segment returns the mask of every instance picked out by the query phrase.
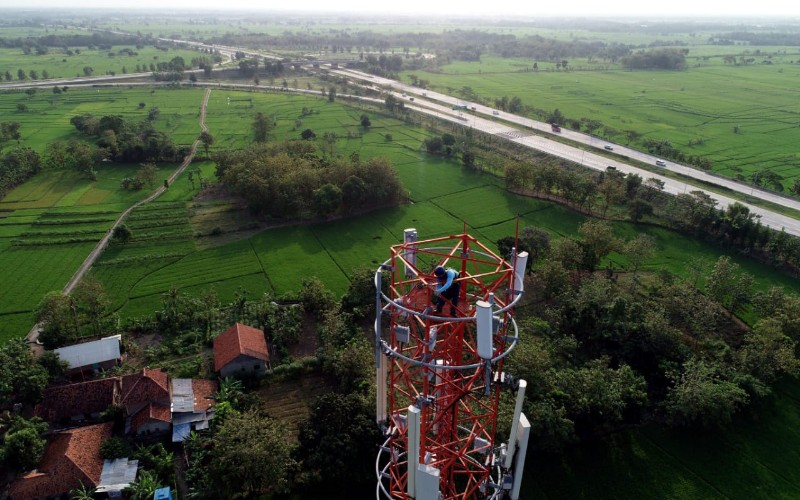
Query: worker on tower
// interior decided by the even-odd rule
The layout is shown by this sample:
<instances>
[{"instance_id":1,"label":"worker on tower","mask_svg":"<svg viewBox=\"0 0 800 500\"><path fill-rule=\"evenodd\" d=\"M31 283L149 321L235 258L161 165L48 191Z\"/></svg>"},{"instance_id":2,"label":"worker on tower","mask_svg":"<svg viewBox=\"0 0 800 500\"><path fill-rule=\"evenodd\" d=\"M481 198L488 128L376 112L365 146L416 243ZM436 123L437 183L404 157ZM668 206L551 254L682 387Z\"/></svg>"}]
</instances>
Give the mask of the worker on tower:
<instances>
[{"instance_id":1,"label":"worker on tower","mask_svg":"<svg viewBox=\"0 0 800 500\"><path fill-rule=\"evenodd\" d=\"M450 315L455 317L460 293L460 282L456 281L459 276L459 272L449 268L446 269L441 266L437 266L433 273L439 282L434 291L436 298L436 313L440 314L447 298L451 305L450 310Z\"/></svg>"}]
</instances>

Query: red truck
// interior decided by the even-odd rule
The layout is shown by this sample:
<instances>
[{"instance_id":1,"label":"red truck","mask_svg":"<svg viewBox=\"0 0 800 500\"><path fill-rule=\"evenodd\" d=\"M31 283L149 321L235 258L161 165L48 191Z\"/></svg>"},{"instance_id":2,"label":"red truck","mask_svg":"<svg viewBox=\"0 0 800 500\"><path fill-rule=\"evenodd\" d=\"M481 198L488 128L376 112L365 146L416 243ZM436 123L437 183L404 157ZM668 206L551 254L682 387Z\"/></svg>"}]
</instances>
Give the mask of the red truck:
<instances>
[{"instance_id":1,"label":"red truck","mask_svg":"<svg viewBox=\"0 0 800 500\"><path fill-rule=\"evenodd\" d=\"M558 124L554 123L551 123L551 128L553 132L557 132L559 133L561 132L561 128Z\"/></svg>"}]
</instances>

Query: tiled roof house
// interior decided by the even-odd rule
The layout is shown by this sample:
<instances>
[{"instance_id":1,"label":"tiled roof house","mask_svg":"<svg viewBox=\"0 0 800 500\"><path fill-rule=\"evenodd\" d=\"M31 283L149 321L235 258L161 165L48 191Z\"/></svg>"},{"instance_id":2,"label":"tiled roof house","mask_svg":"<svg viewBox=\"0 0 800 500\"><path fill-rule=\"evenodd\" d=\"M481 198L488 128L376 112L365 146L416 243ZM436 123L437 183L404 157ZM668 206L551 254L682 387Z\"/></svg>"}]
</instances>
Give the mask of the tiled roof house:
<instances>
[{"instance_id":1,"label":"tiled roof house","mask_svg":"<svg viewBox=\"0 0 800 500\"><path fill-rule=\"evenodd\" d=\"M219 372L222 377L242 375L263 374L269 363L269 356L263 331L252 327L236 323L214 339L214 355L215 371Z\"/></svg>"},{"instance_id":2,"label":"tiled roof house","mask_svg":"<svg viewBox=\"0 0 800 500\"><path fill-rule=\"evenodd\" d=\"M120 378L107 378L92 381L49 387L44 391L42 403L36 407L35 413L46 421L55 422L61 422L67 420L79 421L88 418L95 418L110 406L120 404Z\"/></svg>"},{"instance_id":3,"label":"tiled roof house","mask_svg":"<svg viewBox=\"0 0 800 500\"><path fill-rule=\"evenodd\" d=\"M60 495L80 486L96 487L99 483L103 465L103 459L100 454L100 447L103 441L111 436L113 423L104 423L74 429L56 434L50 441L46 448L38 469L16 480L11 486L9 493L12 500L37 499Z\"/></svg>"},{"instance_id":4,"label":"tiled roof house","mask_svg":"<svg viewBox=\"0 0 800 500\"><path fill-rule=\"evenodd\" d=\"M148 369L144 368L140 373L121 376L121 405L124 406L130 419L126 429L139 434L147 434L153 432L168 432L171 421L170 404L171 395L168 374L158 369Z\"/></svg>"}]
</instances>

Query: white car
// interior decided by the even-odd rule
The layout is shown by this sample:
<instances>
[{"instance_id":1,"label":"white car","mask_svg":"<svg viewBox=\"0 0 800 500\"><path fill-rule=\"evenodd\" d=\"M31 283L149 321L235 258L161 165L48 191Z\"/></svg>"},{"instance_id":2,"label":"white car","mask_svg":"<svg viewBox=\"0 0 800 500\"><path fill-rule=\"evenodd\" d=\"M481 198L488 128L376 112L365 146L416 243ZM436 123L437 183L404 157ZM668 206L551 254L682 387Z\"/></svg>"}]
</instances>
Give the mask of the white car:
<instances>
[{"instance_id":1,"label":"white car","mask_svg":"<svg viewBox=\"0 0 800 500\"><path fill-rule=\"evenodd\" d=\"M664 167L666 167L666 162L665 162L661 160L658 160L655 162L657 166Z\"/></svg>"},{"instance_id":2,"label":"white car","mask_svg":"<svg viewBox=\"0 0 800 500\"><path fill-rule=\"evenodd\" d=\"M611 145L607 145L603 147L605 148L604 149L609 151L613 151L613 147Z\"/></svg>"}]
</instances>

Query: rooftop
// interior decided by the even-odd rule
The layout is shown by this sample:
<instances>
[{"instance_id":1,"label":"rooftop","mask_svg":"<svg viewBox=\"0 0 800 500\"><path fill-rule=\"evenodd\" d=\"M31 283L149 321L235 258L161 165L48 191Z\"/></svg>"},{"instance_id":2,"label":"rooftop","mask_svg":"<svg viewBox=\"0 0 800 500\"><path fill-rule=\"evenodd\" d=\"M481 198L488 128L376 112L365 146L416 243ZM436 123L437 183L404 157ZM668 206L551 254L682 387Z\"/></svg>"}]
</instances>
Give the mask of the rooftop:
<instances>
[{"instance_id":1,"label":"rooftop","mask_svg":"<svg viewBox=\"0 0 800 500\"><path fill-rule=\"evenodd\" d=\"M219 371L225 366L239 356L244 355L264 361L269 361L269 356L263 331L249 326L236 323L214 339L214 353L215 371Z\"/></svg>"},{"instance_id":2,"label":"rooftop","mask_svg":"<svg viewBox=\"0 0 800 500\"><path fill-rule=\"evenodd\" d=\"M53 352L57 353L60 359L68 363L70 369L80 368L118 359L121 357L120 350L121 335L115 335L98 340L55 349Z\"/></svg>"}]
</instances>

